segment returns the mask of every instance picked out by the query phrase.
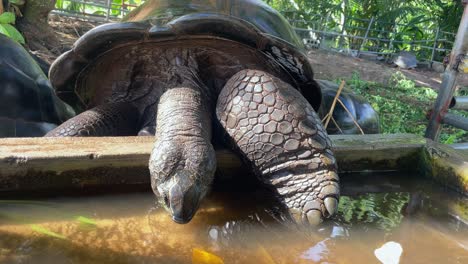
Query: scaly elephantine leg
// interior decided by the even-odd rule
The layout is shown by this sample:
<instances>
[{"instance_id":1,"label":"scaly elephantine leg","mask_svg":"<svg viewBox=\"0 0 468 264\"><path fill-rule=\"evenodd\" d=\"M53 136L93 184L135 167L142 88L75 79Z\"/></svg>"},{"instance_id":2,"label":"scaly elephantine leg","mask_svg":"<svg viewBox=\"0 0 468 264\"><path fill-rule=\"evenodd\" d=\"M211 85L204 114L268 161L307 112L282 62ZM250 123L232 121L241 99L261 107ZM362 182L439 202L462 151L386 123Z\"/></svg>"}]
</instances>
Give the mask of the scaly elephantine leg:
<instances>
[{"instance_id":1,"label":"scaly elephantine leg","mask_svg":"<svg viewBox=\"0 0 468 264\"><path fill-rule=\"evenodd\" d=\"M70 119L45 135L47 137L58 137L81 136L127 136L136 135L138 132L137 122L138 122L138 110L129 103L109 103L111 104L100 105L84 112Z\"/></svg>"},{"instance_id":2,"label":"scaly elephantine leg","mask_svg":"<svg viewBox=\"0 0 468 264\"><path fill-rule=\"evenodd\" d=\"M291 214L297 222L316 224L320 223L323 217L328 217L336 212L339 195L339 180L336 171L335 159L331 150L331 143L318 117L312 107L300 93L290 85L273 76L261 71L249 70L243 70L232 77L224 87L218 99L217 106L217 116L236 146L248 160L250 160L261 180L275 189L280 199L289 210Z\"/></svg>"},{"instance_id":3,"label":"scaly elephantine leg","mask_svg":"<svg viewBox=\"0 0 468 264\"><path fill-rule=\"evenodd\" d=\"M156 141L151 155L149 164L152 188L158 199L171 214L174 221L178 223L186 223L190 221L198 208L201 201L206 194L213 180L216 167L216 157L211 141L212 131L210 101L195 88L173 88L164 93L160 99L157 112Z\"/></svg>"}]
</instances>

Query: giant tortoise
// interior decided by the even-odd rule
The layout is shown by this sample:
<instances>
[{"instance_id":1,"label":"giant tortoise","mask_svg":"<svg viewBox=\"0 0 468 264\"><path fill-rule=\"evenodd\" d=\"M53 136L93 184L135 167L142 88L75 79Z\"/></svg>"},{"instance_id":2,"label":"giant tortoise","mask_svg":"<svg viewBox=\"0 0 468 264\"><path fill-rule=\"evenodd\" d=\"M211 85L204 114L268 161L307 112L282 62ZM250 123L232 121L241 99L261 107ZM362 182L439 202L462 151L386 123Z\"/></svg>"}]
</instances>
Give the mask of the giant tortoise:
<instances>
[{"instance_id":1,"label":"giant tortoise","mask_svg":"<svg viewBox=\"0 0 468 264\"><path fill-rule=\"evenodd\" d=\"M83 112L50 132L47 136L97 136L156 135L154 146L149 162L152 189L160 202L170 213L176 223L186 223L191 220L213 181L216 165L216 158L212 143L214 139L225 136L228 142L244 159L261 181L272 189L279 201L297 223L306 225L319 223L336 212L339 196L339 182L331 142L316 113L321 101L321 91L313 76L312 68L303 52L303 45L288 22L276 11L259 0L148 0L129 14L121 23L106 24L93 29L77 40L72 49L57 59L52 66L49 74L52 83L61 98Z\"/></svg>"},{"instance_id":2,"label":"giant tortoise","mask_svg":"<svg viewBox=\"0 0 468 264\"><path fill-rule=\"evenodd\" d=\"M341 92L339 98L339 103L336 103L334 109L332 122L330 122L327 128L327 132L330 134L358 134L362 133L367 134L376 134L380 133L380 120L378 114L364 97L361 96L354 93L350 88L344 87ZM321 88L322 94L322 103L318 112L321 117L326 116L332 106L334 100L339 89L339 86L333 82L325 80L317 80Z\"/></svg>"},{"instance_id":3,"label":"giant tortoise","mask_svg":"<svg viewBox=\"0 0 468 264\"><path fill-rule=\"evenodd\" d=\"M37 63L22 46L4 35L0 34L0 137L23 137L42 136L68 119L74 116L75 112L72 108L61 101L55 94L47 78Z\"/></svg>"}]
</instances>

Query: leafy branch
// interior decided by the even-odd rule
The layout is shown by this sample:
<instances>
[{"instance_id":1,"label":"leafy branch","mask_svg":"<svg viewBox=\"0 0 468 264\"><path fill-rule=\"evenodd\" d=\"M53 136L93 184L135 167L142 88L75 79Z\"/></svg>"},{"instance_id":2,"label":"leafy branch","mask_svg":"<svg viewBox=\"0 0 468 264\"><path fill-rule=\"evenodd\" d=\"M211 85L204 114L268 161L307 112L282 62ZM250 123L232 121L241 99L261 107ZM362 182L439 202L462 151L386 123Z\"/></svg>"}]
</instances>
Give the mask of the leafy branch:
<instances>
[{"instance_id":1,"label":"leafy branch","mask_svg":"<svg viewBox=\"0 0 468 264\"><path fill-rule=\"evenodd\" d=\"M25 44L25 42L24 38L21 34L13 25L14 25L16 21L16 17L15 13L6 11L8 7L3 6L2 1L0 1L0 34L6 35L8 37L21 44Z\"/></svg>"}]
</instances>

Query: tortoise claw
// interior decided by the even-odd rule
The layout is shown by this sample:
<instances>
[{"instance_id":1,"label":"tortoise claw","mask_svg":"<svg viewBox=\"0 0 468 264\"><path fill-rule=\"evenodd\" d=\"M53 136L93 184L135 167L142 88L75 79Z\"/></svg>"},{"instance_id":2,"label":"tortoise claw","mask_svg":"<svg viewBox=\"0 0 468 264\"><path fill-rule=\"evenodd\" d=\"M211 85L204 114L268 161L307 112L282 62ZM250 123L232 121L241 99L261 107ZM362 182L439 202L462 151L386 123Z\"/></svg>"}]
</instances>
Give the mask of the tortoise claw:
<instances>
[{"instance_id":1,"label":"tortoise claw","mask_svg":"<svg viewBox=\"0 0 468 264\"><path fill-rule=\"evenodd\" d=\"M321 222L322 224L323 219L322 217L322 213L318 210L313 209L306 213L307 220L309 224L309 225L314 226L318 226Z\"/></svg>"},{"instance_id":2,"label":"tortoise claw","mask_svg":"<svg viewBox=\"0 0 468 264\"><path fill-rule=\"evenodd\" d=\"M336 198L332 197L327 197L326 199L325 197L324 203L325 207L328 212L328 216L331 216L335 214L337 210L338 204L338 200Z\"/></svg>"}]
</instances>

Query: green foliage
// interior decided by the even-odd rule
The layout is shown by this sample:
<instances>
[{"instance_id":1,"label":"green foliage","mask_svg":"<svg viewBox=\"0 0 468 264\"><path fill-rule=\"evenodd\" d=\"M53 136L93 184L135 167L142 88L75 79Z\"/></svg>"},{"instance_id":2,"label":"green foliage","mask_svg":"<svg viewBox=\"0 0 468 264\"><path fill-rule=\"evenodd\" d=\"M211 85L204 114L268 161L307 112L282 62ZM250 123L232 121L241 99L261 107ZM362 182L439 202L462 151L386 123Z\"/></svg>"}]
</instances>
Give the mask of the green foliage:
<instances>
[{"instance_id":1,"label":"green foliage","mask_svg":"<svg viewBox=\"0 0 468 264\"><path fill-rule=\"evenodd\" d=\"M73 2L69 0L56 0L56 8L60 10L64 10L69 11L73 13L81 13L90 14L98 16L106 16L108 8L100 4L85 4ZM125 1L125 5L132 5L129 6L122 7L123 1L121 0L111 0L111 9L109 13L109 17L119 18L123 17L126 11L130 11L133 7L142 4L145 0L135 0Z\"/></svg>"},{"instance_id":2,"label":"green foliage","mask_svg":"<svg viewBox=\"0 0 468 264\"><path fill-rule=\"evenodd\" d=\"M455 36L444 32L456 32L461 19L463 8L461 1L445 0L418 0L410 1L398 0L392 1L370 0L339 0L324 1L296 0L265 0L272 6L281 12L297 27L310 29L332 31L352 36L365 36L370 19L375 18L369 34L370 39L361 47L363 43L362 39L340 37L332 47L339 49L358 49L382 52L389 49L391 53L403 50L410 50L422 59L432 59L432 53L430 49L434 44L437 28L441 29L436 47L443 49L450 49ZM446 54L442 51L435 53L435 60L441 61ZM380 41L384 39L393 41Z\"/></svg>"},{"instance_id":3,"label":"green foliage","mask_svg":"<svg viewBox=\"0 0 468 264\"><path fill-rule=\"evenodd\" d=\"M393 75L388 84L384 85L378 83L363 81L356 72L351 79L346 82L356 93L365 97L379 114L383 133L410 133L423 136L425 132L428 122L427 116L438 94L433 89L425 87L416 87L414 81L407 79L401 72ZM441 142L447 144L468 141L468 132L451 127L444 127L441 134Z\"/></svg>"},{"instance_id":4,"label":"green foliage","mask_svg":"<svg viewBox=\"0 0 468 264\"><path fill-rule=\"evenodd\" d=\"M14 13L8 12L6 12L0 15L0 24L14 24L15 22L15 17Z\"/></svg>"},{"instance_id":5,"label":"green foliage","mask_svg":"<svg viewBox=\"0 0 468 264\"><path fill-rule=\"evenodd\" d=\"M25 44L25 40L21 34L16 28L11 25L15 23L15 14L10 12L5 12L1 14L0 15L0 33L9 37L17 42L21 44Z\"/></svg>"},{"instance_id":6,"label":"green foliage","mask_svg":"<svg viewBox=\"0 0 468 264\"><path fill-rule=\"evenodd\" d=\"M373 0L341 0L321 1L299 0L264 0L269 4L276 9L281 11L292 10L299 14L304 19L310 18L311 15L320 14L324 16L329 16L334 20L339 20L341 15L363 19L369 19L374 16L376 20L386 21L391 28L394 23L402 23L411 25L405 30L417 30L417 27L439 24L443 30L452 32L456 30L460 21L463 10L462 1L444 0L416 0L412 1L400 0L389 1ZM291 19L293 14L289 14Z\"/></svg>"}]
</instances>

